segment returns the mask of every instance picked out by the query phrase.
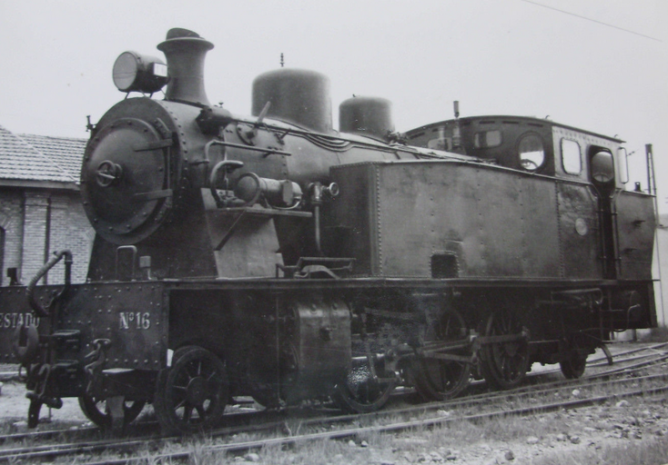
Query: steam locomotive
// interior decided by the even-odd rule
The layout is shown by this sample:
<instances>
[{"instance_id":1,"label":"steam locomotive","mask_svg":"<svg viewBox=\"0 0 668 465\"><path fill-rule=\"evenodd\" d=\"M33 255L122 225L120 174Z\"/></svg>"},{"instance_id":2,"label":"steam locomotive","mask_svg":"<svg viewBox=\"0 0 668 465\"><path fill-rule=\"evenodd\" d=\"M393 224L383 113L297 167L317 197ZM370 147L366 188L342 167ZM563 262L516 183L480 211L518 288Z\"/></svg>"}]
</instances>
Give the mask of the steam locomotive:
<instances>
[{"instance_id":1,"label":"steam locomotive","mask_svg":"<svg viewBox=\"0 0 668 465\"><path fill-rule=\"evenodd\" d=\"M214 45L190 30L172 29L158 46L168 62L127 51L113 64L114 83L121 92L142 94L119 101L93 126L82 163L81 190L84 209L96 233L86 284L70 283L71 252L61 250L25 287L0 289L0 303L26 318L15 334L3 329L0 350L22 364L30 400L29 425L37 425L41 406L60 407L63 397L77 397L84 412L95 424L120 428L137 417L145 403L152 403L164 431L186 433L216 426L232 396L249 396L270 409L309 400L336 401L342 408L363 413L382 407L397 385L412 387L425 399L442 400L459 394L475 376L500 389L520 384L533 362L559 363L566 378L581 377L588 356L617 330L656 327L651 265L655 226L654 196L624 189L626 157L620 140L541 119L509 116L458 117L400 133L393 126L390 101L360 96L341 103L339 131L333 130L328 78L316 72L283 68L260 75L253 83L252 117L239 116L209 102L203 84L204 56ZM65 286L38 286L39 278L64 258ZM166 85L164 100L151 98Z\"/></svg>"}]
</instances>

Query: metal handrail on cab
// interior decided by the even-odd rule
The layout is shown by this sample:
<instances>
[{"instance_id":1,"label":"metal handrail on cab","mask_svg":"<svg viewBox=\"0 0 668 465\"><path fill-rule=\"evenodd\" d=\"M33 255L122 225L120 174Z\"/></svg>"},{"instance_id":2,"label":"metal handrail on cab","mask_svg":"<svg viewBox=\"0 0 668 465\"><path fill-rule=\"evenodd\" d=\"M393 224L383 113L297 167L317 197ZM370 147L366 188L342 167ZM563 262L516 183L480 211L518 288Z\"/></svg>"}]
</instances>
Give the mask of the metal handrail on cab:
<instances>
[{"instance_id":1,"label":"metal handrail on cab","mask_svg":"<svg viewBox=\"0 0 668 465\"><path fill-rule=\"evenodd\" d=\"M42 266L42 267L38 272L31 280L28 285L27 290L29 305L38 317L50 317L49 313L37 300L34 293L37 282L45 276L51 268L52 268L65 256L65 290L71 285L71 269L73 262L73 256L70 250L64 250L59 252L54 252L54 257Z\"/></svg>"}]
</instances>

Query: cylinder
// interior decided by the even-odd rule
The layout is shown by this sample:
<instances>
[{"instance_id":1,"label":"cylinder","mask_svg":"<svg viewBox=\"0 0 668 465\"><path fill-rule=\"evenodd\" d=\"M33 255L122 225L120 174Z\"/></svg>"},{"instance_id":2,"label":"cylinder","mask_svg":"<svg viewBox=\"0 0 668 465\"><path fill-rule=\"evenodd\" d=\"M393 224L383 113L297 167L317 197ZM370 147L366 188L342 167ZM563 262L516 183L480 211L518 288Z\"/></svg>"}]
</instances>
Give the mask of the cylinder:
<instances>
[{"instance_id":1,"label":"cylinder","mask_svg":"<svg viewBox=\"0 0 668 465\"><path fill-rule=\"evenodd\" d=\"M213 48L213 44L200 37L197 33L185 29L175 28L168 31L166 39L156 47L165 53L167 61L169 80L165 95L165 99L205 106L210 106L205 90L204 81L204 63L206 53Z\"/></svg>"},{"instance_id":2,"label":"cylinder","mask_svg":"<svg viewBox=\"0 0 668 465\"><path fill-rule=\"evenodd\" d=\"M352 133L383 140L386 140L387 135L395 130L391 112L392 104L388 99L373 97L353 97L342 102L339 108L339 130L344 133Z\"/></svg>"},{"instance_id":3,"label":"cylinder","mask_svg":"<svg viewBox=\"0 0 668 465\"><path fill-rule=\"evenodd\" d=\"M282 68L277 70L264 73L257 77L253 83L252 108L252 115L258 116L266 106L267 102L272 102L266 116L297 125L304 128L323 133L332 133L332 117L329 79L323 74L307 70Z\"/></svg>"}]
</instances>

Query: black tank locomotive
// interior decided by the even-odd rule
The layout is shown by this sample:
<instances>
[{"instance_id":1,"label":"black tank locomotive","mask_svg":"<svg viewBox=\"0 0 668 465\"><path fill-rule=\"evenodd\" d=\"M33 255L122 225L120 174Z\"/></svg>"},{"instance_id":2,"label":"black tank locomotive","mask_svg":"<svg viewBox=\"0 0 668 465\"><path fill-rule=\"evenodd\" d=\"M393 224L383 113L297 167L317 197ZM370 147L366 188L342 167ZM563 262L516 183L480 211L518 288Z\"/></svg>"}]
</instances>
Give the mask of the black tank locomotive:
<instances>
[{"instance_id":1,"label":"black tank locomotive","mask_svg":"<svg viewBox=\"0 0 668 465\"><path fill-rule=\"evenodd\" d=\"M505 116L464 118L436 123L401 134L394 131L388 100L356 97L340 105L340 132L333 129L327 78L311 71L281 69L263 74L254 81L252 117L241 117L209 103L203 85L204 56L214 45L190 31L174 28L160 46L168 62L126 51L114 65L114 80L119 90L143 92L143 96L124 99L109 110L93 128L82 164L81 187L84 208L96 232L87 283L37 287L40 276L64 257L66 271L74 257L62 251L29 283L27 303L23 292L1 289L2 305L26 317L16 334L2 329L1 349L23 364L29 390L31 426L37 423L41 404L58 407L63 397L78 397L85 413L97 424L119 427L136 417L146 402L152 402L163 429L185 433L216 425L232 396L249 395L270 409L311 399L334 400L345 408L364 413L381 407L397 385L412 386L426 399L444 399L458 394L475 375L502 389L519 384L533 362L560 363L565 377L580 377L587 357L616 330L656 326L651 270L655 220L653 196L624 190L619 140L543 120ZM164 101L147 97L167 84Z\"/></svg>"}]
</instances>

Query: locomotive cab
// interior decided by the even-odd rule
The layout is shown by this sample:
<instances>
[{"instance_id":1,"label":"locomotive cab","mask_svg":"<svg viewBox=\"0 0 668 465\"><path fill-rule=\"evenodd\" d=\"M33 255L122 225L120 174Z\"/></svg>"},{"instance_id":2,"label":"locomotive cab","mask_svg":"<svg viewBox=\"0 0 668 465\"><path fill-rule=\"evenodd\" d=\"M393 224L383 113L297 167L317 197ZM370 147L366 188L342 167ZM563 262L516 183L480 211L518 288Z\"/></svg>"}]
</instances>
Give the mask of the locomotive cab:
<instances>
[{"instance_id":1,"label":"locomotive cab","mask_svg":"<svg viewBox=\"0 0 668 465\"><path fill-rule=\"evenodd\" d=\"M406 132L410 144L433 149L455 149L457 130L461 133L460 151L484 160L500 168L494 177L483 181L476 176L476 187L488 186L493 192L486 201L486 192L476 193L475 209L487 218L486 224L497 232L494 240L482 239L480 245L494 248L493 257L501 257L503 249L522 250L536 262L543 262L546 267L527 274L524 267L508 265L518 258L513 254L494 267L496 273L541 278L566 276L595 280L616 280L627 284L607 297L612 313L630 322L626 309L613 308L629 293L646 295L641 313L632 325L655 325L652 291L646 284L650 279L655 225L653 196L642 192L625 190L628 180L627 159L622 140L536 118L501 116L466 117L432 124ZM507 202L497 224L493 196L503 196ZM542 218L540 231L533 231L526 226L527 214ZM542 255L540 249L546 246L555 251L554 256ZM471 250L458 253L460 261L472 255ZM557 211L556 216L546 215L548 211ZM487 274L484 268L475 275ZM524 237L520 243L511 239ZM534 211L530 213L528 205L533 205ZM467 268L459 265L460 272ZM559 264L552 269L550 263ZM512 207L517 201L520 207Z\"/></svg>"},{"instance_id":2,"label":"locomotive cab","mask_svg":"<svg viewBox=\"0 0 668 465\"><path fill-rule=\"evenodd\" d=\"M621 147L621 140L537 118L510 116L482 116L462 118L435 123L411 130L406 133L409 144L430 149L461 152L503 167L549 176L554 176L593 182L600 186L604 184L622 189L628 180L626 153Z\"/></svg>"}]
</instances>

